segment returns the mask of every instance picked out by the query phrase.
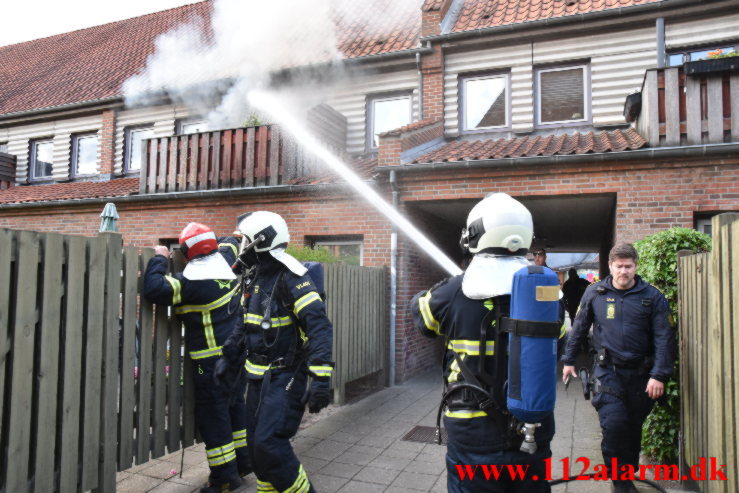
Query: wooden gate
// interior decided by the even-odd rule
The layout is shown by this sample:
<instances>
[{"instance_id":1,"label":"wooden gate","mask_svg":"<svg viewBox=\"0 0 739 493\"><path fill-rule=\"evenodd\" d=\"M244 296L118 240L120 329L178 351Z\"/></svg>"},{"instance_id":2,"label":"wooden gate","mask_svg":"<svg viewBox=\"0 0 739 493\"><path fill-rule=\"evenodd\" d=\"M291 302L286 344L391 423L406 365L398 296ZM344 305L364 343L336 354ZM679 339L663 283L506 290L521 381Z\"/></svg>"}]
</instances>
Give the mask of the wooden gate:
<instances>
[{"instance_id":1,"label":"wooden gate","mask_svg":"<svg viewBox=\"0 0 739 493\"><path fill-rule=\"evenodd\" d=\"M683 459L688 466L699 464L702 457L709 463L708 470L710 474L710 459L715 458L718 464L724 464L728 481L708 480L698 482L702 492L739 492L739 449L737 413L739 409L739 303L734 295L739 292L739 214L721 214L712 219L712 252L682 257L679 261L680 366L682 418L681 427L684 440Z\"/></svg>"}]
</instances>

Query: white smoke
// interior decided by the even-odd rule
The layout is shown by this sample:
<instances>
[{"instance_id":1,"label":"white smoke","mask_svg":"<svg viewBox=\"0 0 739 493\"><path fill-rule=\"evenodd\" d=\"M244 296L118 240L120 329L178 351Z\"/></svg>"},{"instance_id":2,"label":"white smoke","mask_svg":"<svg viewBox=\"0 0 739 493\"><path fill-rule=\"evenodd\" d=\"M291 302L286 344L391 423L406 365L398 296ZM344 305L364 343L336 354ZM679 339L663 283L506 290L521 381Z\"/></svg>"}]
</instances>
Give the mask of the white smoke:
<instances>
[{"instance_id":1,"label":"white smoke","mask_svg":"<svg viewBox=\"0 0 739 493\"><path fill-rule=\"evenodd\" d=\"M348 75L346 71L338 70L336 62L343 57L337 46L352 43L354 37L383 39L399 28L395 19L420 19L420 0L276 0L263 2L254 0L214 0L210 27L203 18L178 27L156 39L156 52L151 55L144 70L124 83L123 90L128 107L150 104L165 95L175 102L186 104L194 114L207 115L213 129L242 126L252 112L246 105L248 91L271 85L271 77L279 70L325 63L321 80L317 80L315 71L303 70L298 77L292 72L289 84L281 88L294 105L306 109L324 99L331 86L325 78L329 66L334 80Z\"/></svg>"}]
</instances>

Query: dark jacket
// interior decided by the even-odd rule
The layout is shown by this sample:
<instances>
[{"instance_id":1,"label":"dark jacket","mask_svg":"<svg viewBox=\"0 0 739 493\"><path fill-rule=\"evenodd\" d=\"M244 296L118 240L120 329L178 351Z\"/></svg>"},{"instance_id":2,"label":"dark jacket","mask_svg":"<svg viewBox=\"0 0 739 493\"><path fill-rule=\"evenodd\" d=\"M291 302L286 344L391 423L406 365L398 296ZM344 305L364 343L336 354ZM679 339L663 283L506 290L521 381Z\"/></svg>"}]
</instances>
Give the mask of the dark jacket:
<instances>
[{"instance_id":1,"label":"dark jacket","mask_svg":"<svg viewBox=\"0 0 739 493\"><path fill-rule=\"evenodd\" d=\"M173 306L177 315L186 326L185 336L192 359L198 359L221 355L224 342L243 317L237 295L238 285L237 280L188 280L181 273L166 275L169 263L168 259L160 255L156 255L149 261L144 277L144 297L152 303ZM235 255L238 250L238 240L229 237L219 239L219 251L230 265L235 261Z\"/></svg>"},{"instance_id":2,"label":"dark jacket","mask_svg":"<svg viewBox=\"0 0 739 493\"><path fill-rule=\"evenodd\" d=\"M578 348L584 343L590 328L593 324L593 341L596 351L605 348L609 354L620 361L634 364L650 356L654 356L654 363L649 373L651 377L665 383L672 373L675 355L675 334L668 321L669 308L666 300L660 291L636 275L634 287L626 292L613 288L612 277L608 276L604 280L589 286L582 298L569 339L565 354L562 359L565 364L574 365Z\"/></svg>"}]
</instances>

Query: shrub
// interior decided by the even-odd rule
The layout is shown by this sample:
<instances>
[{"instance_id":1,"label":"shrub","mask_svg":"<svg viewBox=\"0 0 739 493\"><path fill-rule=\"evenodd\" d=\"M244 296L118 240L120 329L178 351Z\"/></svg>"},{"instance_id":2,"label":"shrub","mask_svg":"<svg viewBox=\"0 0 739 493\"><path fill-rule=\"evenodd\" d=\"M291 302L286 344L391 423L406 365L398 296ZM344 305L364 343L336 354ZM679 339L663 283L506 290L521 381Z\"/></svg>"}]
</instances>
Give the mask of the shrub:
<instances>
[{"instance_id":1,"label":"shrub","mask_svg":"<svg viewBox=\"0 0 739 493\"><path fill-rule=\"evenodd\" d=\"M672 228L647 237L634 243L639 255L638 274L646 281L658 288L665 296L669 304L671 325L677 320L678 291L677 284L677 252L681 250L690 250L696 253L710 250L711 238L706 234L687 228ZM673 376L665 385L665 399L655 407L645 422L642 437L642 451L656 462L664 464L677 463L678 439L680 424L679 362L676 360Z\"/></svg>"},{"instance_id":2,"label":"shrub","mask_svg":"<svg viewBox=\"0 0 739 493\"><path fill-rule=\"evenodd\" d=\"M327 248L323 247L311 248L307 246L301 246L292 244L288 244L286 252L302 262L311 261L326 263L337 263L344 260L332 254Z\"/></svg>"}]
</instances>

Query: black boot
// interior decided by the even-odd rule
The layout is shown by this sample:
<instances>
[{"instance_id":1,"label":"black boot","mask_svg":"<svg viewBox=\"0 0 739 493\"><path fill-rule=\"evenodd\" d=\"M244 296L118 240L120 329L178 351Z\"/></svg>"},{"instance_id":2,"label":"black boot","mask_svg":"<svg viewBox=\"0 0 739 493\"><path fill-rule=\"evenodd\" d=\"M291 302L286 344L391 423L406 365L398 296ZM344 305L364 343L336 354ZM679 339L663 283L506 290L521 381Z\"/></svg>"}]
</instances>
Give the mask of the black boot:
<instances>
[{"instance_id":1,"label":"black boot","mask_svg":"<svg viewBox=\"0 0 739 493\"><path fill-rule=\"evenodd\" d=\"M638 491L634 485L631 480L617 480L613 481L612 488L613 493L638 493Z\"/></svg>"},{"instance_id":2,"label":"black boot","mask_svg":"<svg viewBox=\"0 0 739 493\"><path fill-rule=\"evenodd\" d=\"M204 486L200 489L200 493L233 493L241 490L244 485L243 481L238 477L236 477L222 483L213 483L209 482L206 486Z\"/></svg>"}]
</instances>

